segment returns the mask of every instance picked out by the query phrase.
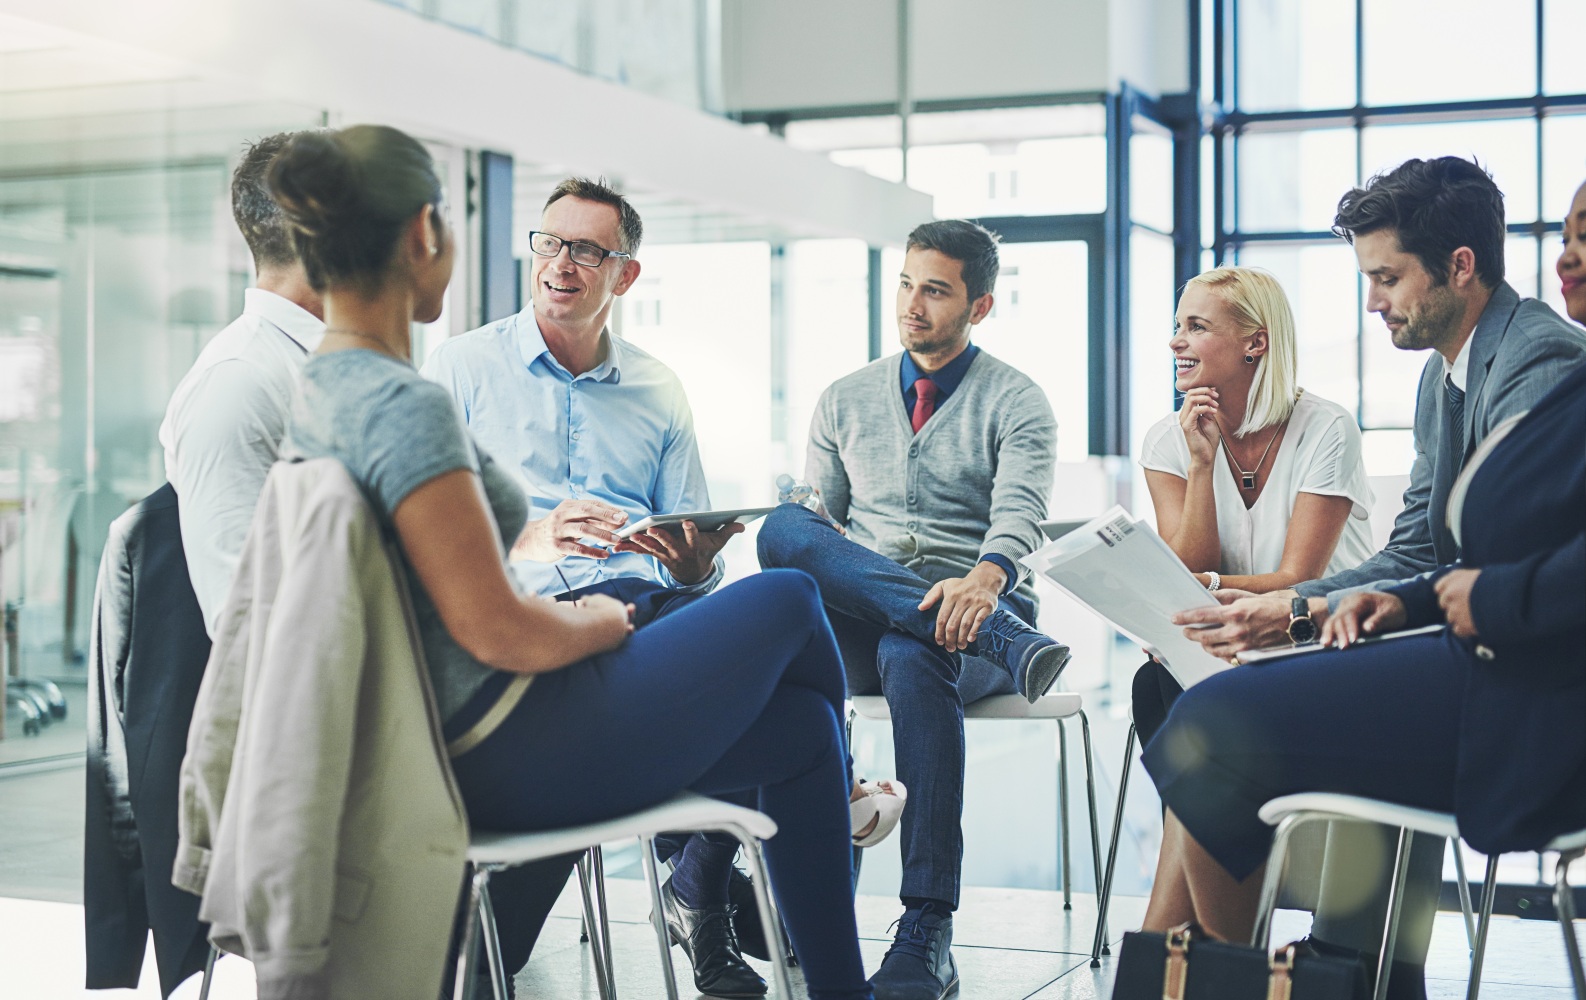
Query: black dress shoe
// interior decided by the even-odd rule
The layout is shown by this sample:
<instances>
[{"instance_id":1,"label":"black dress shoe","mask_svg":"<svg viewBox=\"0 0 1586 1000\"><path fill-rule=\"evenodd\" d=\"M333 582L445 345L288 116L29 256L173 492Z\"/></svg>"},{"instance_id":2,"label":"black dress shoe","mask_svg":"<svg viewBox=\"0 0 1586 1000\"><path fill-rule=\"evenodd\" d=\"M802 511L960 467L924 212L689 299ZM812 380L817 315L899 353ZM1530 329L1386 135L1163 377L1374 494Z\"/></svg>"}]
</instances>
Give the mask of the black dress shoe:
<instances>
[{"instance_id":1,"label":"black dress shoe","mask_svg":"<svg viewBox=\"0 0 1586 1000\"><path fill-rule=\"evenodd\" d=\"M870 981L876 1000L941 1000L958 990L959 981L956 965L951 955L952 919L950 913L937 913L933 904L919 909L909 909L898 922L896 936L879 969Z\"/></svg>"},{"instance_id":2,"label":"black dress shoe","mask_svg":"<svg viewBox=\"0 0 1586 1000\"><path fill-rule=\"evenodd\" d=\"M734 907L733 925L742 954L768 962L771 956L767 947L756 895L752 879L735 865L730 872L728 886L729 903Z\"/></svg>"},{"instance_id":3,"label":"black dress shoe","mask_svg":"<svg viewBox=\"0 0 1586 1000\"><path fill-rule=\"evenodd\" d=\"M661 888L667 926L672 940L681 946L691 960L696 989L707 996L726 998L747 998L765 996L768 985L743 959L733 924L736 907L730 904L691 909L677 899L669 879Z\"/></svg>"}]
</instances>

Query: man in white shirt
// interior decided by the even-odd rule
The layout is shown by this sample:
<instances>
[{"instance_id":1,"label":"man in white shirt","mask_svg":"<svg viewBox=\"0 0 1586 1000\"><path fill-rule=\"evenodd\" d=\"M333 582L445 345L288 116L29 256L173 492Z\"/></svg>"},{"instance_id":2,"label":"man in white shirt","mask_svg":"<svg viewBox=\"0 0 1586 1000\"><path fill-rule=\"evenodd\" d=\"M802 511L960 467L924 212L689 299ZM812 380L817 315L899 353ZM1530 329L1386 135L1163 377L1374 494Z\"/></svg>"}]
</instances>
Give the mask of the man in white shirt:
<instances>
[{"instance_id":1,"label":"man in white shirt","mask_svg":"<svg viewBox=\"0 0 1586 1000\"><path fill-rule=\"evenodd\" d=\"M293 391L307 355L318 346L324 330L320 297L311 287L293 246L289 227L264 182L269 163L292 136L283 132L250 145L232 176L233 214L253 256L257 285L245 292L244 313L211 340L174 391L158 434L165 453L166 475L178 495L181 532L191 582L212 639L258 499L286 428Z\"/></svg>"}]
</instances>

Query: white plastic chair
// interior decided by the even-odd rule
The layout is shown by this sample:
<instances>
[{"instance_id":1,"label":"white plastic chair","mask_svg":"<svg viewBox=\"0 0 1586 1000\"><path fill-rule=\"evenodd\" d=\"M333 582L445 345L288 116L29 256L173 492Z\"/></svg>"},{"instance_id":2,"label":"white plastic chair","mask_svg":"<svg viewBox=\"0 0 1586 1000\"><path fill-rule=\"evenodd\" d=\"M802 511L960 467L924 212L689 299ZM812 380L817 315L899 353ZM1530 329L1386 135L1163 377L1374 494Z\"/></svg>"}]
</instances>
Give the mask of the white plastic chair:
<instances>
[{"instance_id":1,"label":"white plastic chair","mask_svg":"<svg viewBox=\"0 0 1586 1000\"><path fill-rule=\"evenodd\" d=\"M766 941L777 941L779 922L769 894L759 843L775 835L777 826L762 813L687 792L655 807L605 822L535 833L475 833L467 855L472 870L467 917L458 961L454 997L463 1000L472 981L471 962L478 938L482 932L495 1000L506 1000L507 988L489 890L491 873L542 859L583 850L587 853L579 862L586 926L596 953L596 983L603 1000L616 997L608 923L598 851L599 844L637 837L652 901L652 923L657 937L667 998L679 1000L653 846L654 836L665 831L729 833L739 841L756 891ZM774 985L779 996L792 998L785 960L779 950L772 959Z\"/></svg>"},{"instance_id":2,"label":"white plastic chair","mask_svg":"<svg viewBox=\"0 0 1586 1000\"><path fill-rule=\"evenodd\" d=\"M1078 716L1081 724L1087 783L1093 863L1098 885L1101 878L1099 832L1090 729L1080 694L1057 692L1045 695L1032 704L1021 695L993 695L963 706L965 720L1051 720L1056 722L1058 733L1058 795L1060 828L1060 852L1058 860L1061 877L1065 910L1072 910L1072 901L1068 793L1068 761L1065 720ZM849 744L856 716L871 720L891 722L890 710L883 695L852 696L848 722ZM1098 913L1098 937L1105 937L1105 911Z\"/></svg>"},{"instance_id":3,"label":"white plastic chair","mask_svg":"<svg viewBox=\"0 0 1586 1000\"><path fill-rule=\"evenodd\" d=\"M1481 969L1495 891L1497 856L1489 857L1483 884L1480 918L1473 925L1469 890L1458 845L1458 830L1455 816L1366 798L1334 793L1302 793L1271 800L1260 809L1261 820L1277 827L1266 870L1251 944L1266 949L1290 838L1296 826L1315 821L1348 821L1376 823L1400 830L1380 956L1393 956L1396 941L1409 854L1410 834L1418 832L1451 839L1454 843L1461 901L1472 958L1466 1000L1475 1000L1479 992ZM1385 998L1392 959L1380 960L1375 989L1376 1000Z\"/></svg>"}]
</instances>

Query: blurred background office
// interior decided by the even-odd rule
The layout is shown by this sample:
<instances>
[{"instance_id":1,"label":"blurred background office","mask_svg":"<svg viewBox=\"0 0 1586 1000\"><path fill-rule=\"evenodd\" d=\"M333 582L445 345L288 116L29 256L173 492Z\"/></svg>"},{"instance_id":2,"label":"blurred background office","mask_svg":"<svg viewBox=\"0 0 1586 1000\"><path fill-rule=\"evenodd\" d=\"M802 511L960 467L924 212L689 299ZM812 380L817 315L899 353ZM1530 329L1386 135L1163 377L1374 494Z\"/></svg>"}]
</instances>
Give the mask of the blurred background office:
<instances>
[{"instance_id":1,"label":"blurred background office","mask_svg":"<svg viewBox=\"0 0 1586 1000\"><path fill-rule=\"evenodd\" d=\"M75 856L52 830L80 835L80 806L27 783L82 767L84 685L94 579L109 522L164 481L157 429L170 393L208 338L240 312L252 264L229 213L228 177L246 141L277 131L369 121L394 124L425 140L441 167L463 241L445 314L416 337L418 360L440 340L521 308L527 241L549 189L568 172L608 177L644 215L643 275L613 313L612 330L669 363L686 386L716 507L771 503L777 473L800 472L811 409L830 381L896 349L893 291L907 231L931 217L976 217L1005 239L995 310L975 340L1043 386L1060 422L1052 517L1095 515L1114 503L1151 514L1134 458L1141 434L1174 402L1168 340L1177 287L1221 261L1270 268L1285 286L1297 313L1300 383L1356 412L1372 476L1407 476L1414 383L1425 355L1396 351L1365 303L1351 250L1328 231L1341 192L1412 155L1476 156L1507 196L1509 283L1562 308L1553 269L1561 217L1586 171L1586 5L1576 0L592 0L0 0L0 594L5 617L0 673L11 681L0 739L0 894L71 902L81 894ZM1052 891L1058 884L1056 766L1049 727L1028 723L970 727L965 882L981 887ZM1116 789L1134 650L1048 587L1041 625L1076 648L1063 684L1084 694L1098 732L1098 795L1105 809ZM1160 826L1150 785L1137 781L1125 820L1118 892L1145 894ZM854 734L861 770L891 774L887 727L868 724ZM38 718L24 700L27 679L56 683L68 699L65 718ZM1537 860L1507 863L1501 909L1524 910ZM896 885L896 851L870 857L861 890ZM729 577L755 570L752 538L728 546ZM1083 835L1074 849L1076 889L1093 892ZM1396 479L1383 479L1386 516L1397 507ZM1083 830L1082 781L1074 782L1075 831Z\"/></svg>"}]
</instances>

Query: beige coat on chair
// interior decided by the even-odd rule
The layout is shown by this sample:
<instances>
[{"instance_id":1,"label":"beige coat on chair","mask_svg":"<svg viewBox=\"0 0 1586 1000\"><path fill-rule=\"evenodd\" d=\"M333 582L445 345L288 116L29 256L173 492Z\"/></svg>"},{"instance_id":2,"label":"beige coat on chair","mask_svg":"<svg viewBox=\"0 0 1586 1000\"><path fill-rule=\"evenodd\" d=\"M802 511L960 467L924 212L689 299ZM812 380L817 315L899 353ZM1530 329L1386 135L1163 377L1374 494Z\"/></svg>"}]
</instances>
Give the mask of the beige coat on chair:
<instances>
[{"instance_id":1,"label":"beige coat on chair","mask_svg":"<svg viewBox=\"0 0 1586 1000\"><path fill-rule=\"evenodd\" d=\"M320 459L297 464L277 463L267 480L200 689L181 772L178 853L172 882L203 897L201 913L217 946L254 962L262 1000L370 997L433 1000L439 993L465 866L469 828L446 756L435 704L398 562L357 486L339 461Z\"/></svg>"}]
</instances>

